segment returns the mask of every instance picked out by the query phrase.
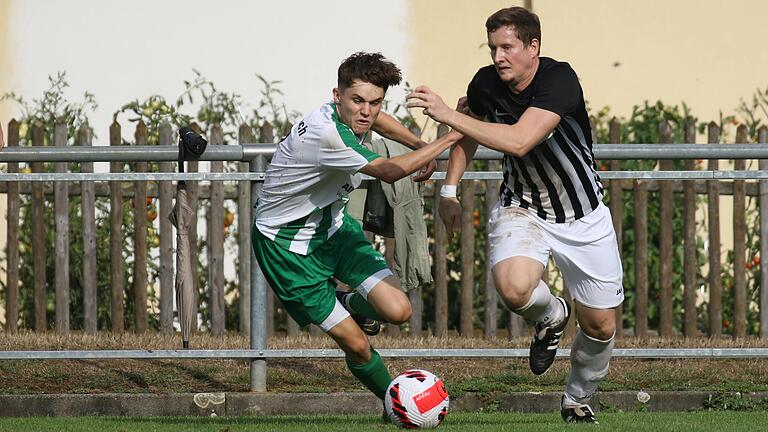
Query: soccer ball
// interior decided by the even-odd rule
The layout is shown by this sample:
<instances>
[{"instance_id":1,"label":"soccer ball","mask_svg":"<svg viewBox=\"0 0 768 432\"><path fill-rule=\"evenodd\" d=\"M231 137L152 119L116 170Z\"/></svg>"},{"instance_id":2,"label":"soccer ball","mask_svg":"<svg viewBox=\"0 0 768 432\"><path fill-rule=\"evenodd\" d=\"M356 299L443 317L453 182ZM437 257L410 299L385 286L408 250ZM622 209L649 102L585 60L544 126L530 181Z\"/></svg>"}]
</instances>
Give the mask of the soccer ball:
<instances>
[{"instance_id":1,"label":"soccer ball","mask_svg":"<svg viewBox=\"0 0 768 432\"><path fill-rule=\"evenodd\" d=\"M442 380L429 371L416 369L410 369L395 377L388 387L384 398L385 410L391 422L403 428L411 429L422 428L435 428L441 424L447 414L449 403L449 396Z\"/></svg>"}]
</instances>

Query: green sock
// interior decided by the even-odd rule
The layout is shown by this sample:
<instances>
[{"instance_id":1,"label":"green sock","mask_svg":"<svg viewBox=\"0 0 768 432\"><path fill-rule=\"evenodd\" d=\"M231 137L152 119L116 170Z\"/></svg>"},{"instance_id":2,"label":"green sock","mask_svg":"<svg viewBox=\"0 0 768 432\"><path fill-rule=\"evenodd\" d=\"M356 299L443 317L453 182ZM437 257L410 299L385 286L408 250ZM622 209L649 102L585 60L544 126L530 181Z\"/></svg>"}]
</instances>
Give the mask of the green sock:
<instances>
[{"instance_id":1,"label":"green sock","mask_svg":"<svg viewBox=\"0 0 768 432\"><path fill-rule=\"evenodd\" d=\"M363 316L369 318L380 321L384 321L383 319L367 301L363 297L363 296L356 292L355 292L347 296L346 302L348 307L355 313Z\"/></svg>"},{"instance_id":2,"label":"green sock","mask_svg":"<svg viewBox=\"0 0 768 432\"><path fill-rule=\"evenodd\" d=\"M392 379L380 356L377 351L371 348L372 358L368 363L360 365L352 364L347 359L347 365L349 369L355 377L379 398L383 400L386 390Z\"/></svg>"}]
</instances>

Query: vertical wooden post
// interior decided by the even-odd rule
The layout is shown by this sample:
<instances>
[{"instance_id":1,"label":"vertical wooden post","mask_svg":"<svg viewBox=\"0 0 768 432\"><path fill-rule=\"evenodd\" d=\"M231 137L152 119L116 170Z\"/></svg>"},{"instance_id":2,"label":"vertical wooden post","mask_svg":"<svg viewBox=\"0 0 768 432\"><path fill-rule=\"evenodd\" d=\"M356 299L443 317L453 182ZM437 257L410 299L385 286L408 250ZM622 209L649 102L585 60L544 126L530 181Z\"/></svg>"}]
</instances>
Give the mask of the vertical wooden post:
<instances>
[{"instance_id":1,"label":"vertical wooden post","mask_svg":"<svg viewBox=\"0 0 768 432\"><path fill-rule=\"evenodd\" d=\"M443 337L447 336L448 330L448 300L447 277L448 273L447 268L447 236L446 229L438 213L439 192L444 181L435 181L435 189L433 210L434 226L434 248L435 312L434 335L438 337ZM438 138L443 136L448 133L448 127L443 124L438 125L437 134ZM438 170L442 172L446 171L447 167L447 162L443 161L438 161Z\"/></svg>"},{"instance_id":2,"label":"vertical wooden post","mask_svg":"<svg viewBox=\"0 0 768 432\"><path fill-rule=\"evenodd\" d=\"M648 233L647 220L648 186L646 180L636 179L634 182L634 204L635 220L634 224L635 238L635 294L634 303L635 321L634 332L636 337L643 338L647 336L648 324Z\"/></svg>"},{"instance_id":3,"label":"vertical wooden post","mask_svg":"<svg viewBox=\"0 0 768 432\"><path fill-rule=\"evenodd\" d=\"M475 258L474 223L475 199L474 195L475 189L475 180L464 180L460 183L462 215L461 218L462 228L460 238L461 268L461 286L460 335L468 337L473 337L473 332L474 310L473 306L474 300L474 262Z\"/></svg>"},{"instance_id":4,"label":"vertical wooden post","mask_svg":"<svg viewBox=\"0 0 768 432\"><path fill-rule=\"evenodd\" d=\"M98 330L97 312L98 310L97 277L98 268L97 263L95 210L95 183L91 181L82 181L81 186L82 237L83 245L83 306L84 324L83 329L86 334L95 334ZM92 147L92 130L86 125L82 125L78 132L78 145L84 147ZM93 162L82 162L80 166L83 173L94 173Z\"/></svg>"},{"instance_id":5,"label":"vertical wooden post","mask_svg":"<svg viewBox=\"0 0 768 432\"><path fill-rule=\"evenodd\" d=\"M110 181L110 225L111 295L111 331L117 333L122 333L125 327L124 318L124 274L125 266L122 255L123 243L122 231L123 219L123 205L122 184L118 181ZM115 120L109 128L110 146L117 146L122 145L121 130L120 124ZM110 162L110 169L111 173L123 173L123 162Z\"/></svg>"},{"instance_id":6,"label":"vertical wooden post","mask_svg":"<svg viewBox=\"0 0 768 432\"><path fill-rule=\"evenodd\" d=\"M69 209L68 182L58 181L54 183L55 242L55 329L58 334L68 334L70 327L69 292ZM54 128L54 146L59 147L66 147L68 138L68 128L62 119L57 119ZM59 162L53 166L56 173L67 173L67 163Z\"/></svg>"},{"instance_id":7,"label":"vertical wooden post","mask_svg":"<svg viewBox=\"0 0 768 432\"><path fill-rule=\"evenodd\" d=\"M746 228L746 211L745 180L733 180L733 220L734 244L733 248L734 264L733 285L734 315L733 319L734 327L733 336L737 338L746 336ZM746 144L748 140L747 128L744 124L737 127L736 144ZM746 161L742 159L736 159L734 163L734 170L746 170Z\"/></svg>"},{"instance_id":8,"label":"vertical wooden post","mask_svg":"<svg viewBox=\"0 0 768 432\"><path fill-rule=\"evenodd\" d=\"M695 184L692 180L683 182L684 196L684 278L683 299L693 298L695 303L696 284L698 271L696 233L696 223L695 218L697 209L696 202ZM685 143L695 143L696 137L695 123L692 120L685 125ZM685 160L685 170L693 171L696 164L694 160ZM688 304L686 300L684 304Z\"/></svg>"},{"instance_id":9,"label":"vertical wooden post","mask_svg":"<svg viewBox=\"0 0 768 432\"><path fill-rule=\"evenodd\" d=\"M610 200L609 206L614 230L616 235L617 245L620 255L623 250L623 196L622 179L610 180L609 188ZM611 143L616 144L620 144L622 140L621 137L621 126L619 121L614 116L609 123L609 138ZM623 303L616 307L616 337L623 337ZM613 171L621 171L620 161L616 160L610 160L610 169Z\"/></svg>"},{"instance_id":10,"label":"vertical wooden post","mask_svg":"<svg viewBox=\"0 0 768 432\"><path fill-rule=\"evenodd\" d=\"M760 227L760 281L759 304L759 336L763 339L768 338L768 180L759 180L759 187ZM762 125L758 130L758 143L764 144L768 143L768 127ZM768 170L768 160L764 159L759 161L759 170Z\"/></svg>"},{"instance_id":11,"label":"vertical wooden post","mask_svg":"<svg viewBox=\"0 0 768 432\"><path fill-rule=\"evenodd\" d=\"M46 266L47 258L46 229L44 183L35 181L32 185L32 221L35 221L36 229L32 230L32 242L34 281L35 332L44 332L47 328L47 292L46 288L47 272ZM32 146L45 146L44 127L42 123L35 123L32 127ZM33 162L32 167L32 173L43 173L43 162Z\"/></svg>"},{"instance_id":12,"label":"vertical wooden post","mask_svg":"<svg viewBox=\"0 0 768 432\"><path fill-rule=\"evenodd\" d=\"M501 182L497 180L489 180L486 182L485 205L485 210L486 220L480 221L486 225L486 258L484 300L484 306L485 339L494 339L497 337L498 322L497 316L498 312L498 297L493 279L492 268L489 262L490 250L489 231L490 227L487 222L492 210L498 202L499 198L499 187ZM488 162L488 172L495 172L499 170L500 162L494 160Z\"/></svg>"},{"instance_id":13,"label":"vertical wooden post","mask_svg":"<svg viewBox=\"0 0 768 432\"><path fill-rule=\"evenodd\" d=\"M659 334L664 337L670 337L673 333L673 321L672 306L673 296L672 291L673 261L672 251L673 235L672 223L660 223L659 232L659 240L660 266L659 283L660 291L659 295L660 323ZM670 222L673 220L673 194L671 181L661 180L659 184L660 208L660 221ZM671 144L673 140L671 126L667 120L660 122L659 129L659 144ZM660 160L659 169L663 171L673 170L673 160Z\"/></svg>"},{"instance_id":14,"label":"vertical wooden post","mask_svg":"<svg viewBox=\"0 0 768 432\"><path fill-rule=\"evenodd\" d=\"M173 326L174 316L173 312L174 296L174 262L173 258L174 246L173 228L168 216L173 210L173 184L169 181L161 181L159 185L158 208L159 212L160 260L159 278L160 288L159 298L160 310L160 331L164 334L173 333ZM159 145L173 145L173 131L171 125L166 121L159 127ZM173 172L173 161L160 162L159 167L161 172Z\"/></svg>"},{"instance_id":15,"label":"vertical wooden post","mask_svg":"<svg viewBox=\"0 0 768 432\"><path fill-rule=\"evenodd\" d=\"M250 337L250 313L251 283L250 272L251 240L250 200L251 190L250 181L240 181L237 188L238 192L237 210L238 230L238 268L239 312L240 321L239 326L240 334ZM239 127L238 138L240 144L252 143L253 139L251 128L247 124L243 124ZM240 172L249 172L249 163L239 161L238 166Z\"/></svg>"},{"instance_id":16,"label":"vertical wooden post","mask_svg":"<svg viewBox=\"0 0 768 432\"><path fill-rule=\"evenodd\" d=\"M147 288L148 284L147 263L147 217L146 213L147 207L147 181L134 181L134 256L133 287L134 309L135 329L136 333L144 333L147 328ZM147 127L141 120L136 126L135 137L136 145L147 145ZM147 172L148 162L135 162L135 172Z\"/></svg>"},{"instance_id":17,"label":"vertical wooden post","mask_svg":"<svg viewBox=\"0 0 768 432\"><path fill-rule=\"evenodd\" d=\"M6 310L6 332L15 334L18 330L19 310L19 229L20 207L20 187L19 182L8 182L7 203L7 257ZM20 123L14 119L8 123L7 142L8 147L18 147L20 138L19 133ZM18 163L8 162L7 167L8 173L19 173Z\"/></svg>"},{"instance_id":18,"label":"vertical wooden post","mask_svg":"<svg viewBox=\"0 0 768 432\"><path fill-rule=\"evenodd\" d=\"M709 234L709 248L707 252L709 256L709 285L710 307L715 304L720 305L722 288L721 274L720 235L720 201L719 180L707 180L707 189L709 224L708 228ZM684 331L686 336L690 337L696 335L696 311L695 296L692 292L688 297L685 297L685 320ZM715 144L719 143L721 131L716 123L712 122L708 125L708 143ZM711 317L710 324L714 323L710 329L710 334L721 334L722 317ZM708 161L708 170L717 171L719 167L719 162L716 158Z\"/></svg>"},{"instance_id":19,"label":"vertical wooden post","mask_svg":"<svg viewBox=\"0 0 768 432\"><path fill-rule=\"evenodd\" d=\"M274 315L275 305L274 294L272 289L268 289L267 292L266 303L267 315L266 319L267 323L267 337L274 335L274 323L275 319ZM261 126L259 131L261 143L274 143L274 132L273 127L270 123L265 121ZM319 329L315 326L310 326L310 332L317 332ZM322 334L321 330L318 334Z\"/></svg>"},{"instance_id":20,"label":"vertical wooden post","mask_svg":"<svg viewBox=\"0 0 768 432\"><path fill-rule=\"evenodd\" d=\"M223 182L216 181L211 183L210 188L211 192L208 223L208 240L209 293L211 301L211 332L213 336L220 336L224 334L226 321L225 317L224 268L223 262L224 256L223 237L224 223L223 215L224 209L224 199ZM216 124L211 128L209 146L224 145L223 133L220 124ZM223 161L212 161L210 165L211 173L223 172Z\"/></svg>"}]
</instances>

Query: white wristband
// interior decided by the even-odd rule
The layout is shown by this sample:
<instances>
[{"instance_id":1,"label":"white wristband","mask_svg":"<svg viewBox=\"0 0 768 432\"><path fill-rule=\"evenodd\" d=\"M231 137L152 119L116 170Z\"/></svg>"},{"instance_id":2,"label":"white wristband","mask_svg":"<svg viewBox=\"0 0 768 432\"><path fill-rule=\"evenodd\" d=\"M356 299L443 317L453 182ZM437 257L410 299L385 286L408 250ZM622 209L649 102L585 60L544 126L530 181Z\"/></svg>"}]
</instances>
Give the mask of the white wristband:
<instances>
[{"instance_id":1,"label":"white wristband","mask_svg":"<svg viewBox=\"0 0 768 432\"><path fill-rule=\"evenodd\" d=\"M442 185L439 193L441 197L450 198L456 198L457 196L457 185L449 185L445 184L443 185Z\"/></svg>"}]
</instances>

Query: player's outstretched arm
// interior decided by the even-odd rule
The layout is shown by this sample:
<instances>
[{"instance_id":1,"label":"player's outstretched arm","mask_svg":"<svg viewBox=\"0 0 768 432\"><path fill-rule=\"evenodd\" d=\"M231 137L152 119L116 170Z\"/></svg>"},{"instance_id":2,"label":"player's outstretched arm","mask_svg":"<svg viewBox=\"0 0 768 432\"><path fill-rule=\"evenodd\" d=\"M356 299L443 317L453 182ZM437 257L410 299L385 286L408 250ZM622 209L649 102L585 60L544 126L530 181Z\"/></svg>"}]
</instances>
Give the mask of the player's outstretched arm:
<instances>
[{"instance_id":1,"label":"player's outstretched arm","mask_svg":"<svg viewBox=\"0 0 768 432\"><path fill-rule=\"evenodd\" d=\"M534 107L528 107L515 125L488 123L457 111L450 108L443 102L442 98L426 86L420 86L407 96L408 100L407 108L423 108L424 113L436 121L446 124L489 148L519 157L523 156L540 143L551 133L560 121L560 116L554 112Z\"/></svg>"},{"instance_id":2,"label":"player's outstretched arm","mask_svg":"<svg viewBox=\"0 0 768 432\"><path fill-rule=\"evenodd\" d=\"M473 157L478 145L475 141L468 137L464 137L455 145L451 148L446 177L444 184L440 191L440 198L438 201L438 213L446 228L446 233L449 241L452 239L454 232L461 230L461 207L456 194L458 184L466 169Z\"/></svg>"},{"instance_id":3,"label":"player's outstretched arm","mask_svg":"<svg viewBox=\"0 0 768 432\"><path fill-rule=\"evenodd\" d=\"M387 138L398 142L414 150L421 148L427 144L403 125L395 118L381 111L371 128L377 133ZM414 176L413 180L419 182L429 179L437 167L437 162L433 159L426 164L421 170L418 175Z\"/></svg>"},{"instance_id":4,"label":"player's outstretched arm","mask_svg":"<svg viewBox=\"0 0 768 432\"><path fill-rule=\"evenodd\" d=\"M413 173L434 159L441 153L449 148L463 137L460 133L453 131L437 140L409 153L390 158L378 158L374 160L361 169L360 172L379 179L388 183L392 183Z\"/></svg>"}]
</instances>

